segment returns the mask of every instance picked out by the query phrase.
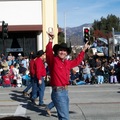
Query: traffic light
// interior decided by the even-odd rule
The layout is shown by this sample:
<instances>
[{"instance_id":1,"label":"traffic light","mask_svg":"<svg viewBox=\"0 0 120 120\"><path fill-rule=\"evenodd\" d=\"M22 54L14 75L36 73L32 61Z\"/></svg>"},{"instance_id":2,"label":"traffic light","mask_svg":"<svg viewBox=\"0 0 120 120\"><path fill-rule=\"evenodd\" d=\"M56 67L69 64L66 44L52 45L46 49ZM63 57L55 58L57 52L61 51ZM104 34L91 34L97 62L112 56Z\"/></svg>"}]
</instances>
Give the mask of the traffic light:
<instances>
[{"instance_id":1,"label":"traffic light","mask_svg":"<svg viewBox=\"0 0 120 120\"><path fill-rule=\"evenodd\" d=\"M85 44L90 38L90 28L88 27L84 27L83 30L83 35Z\"/></svg>"},{"instance_id":2,"label":"traffic light","mask_svg":"<svg viewBox=\"0 0 120 120\"><path fill-rule=\"evenodd\" d=\"M8 23L5 23L5 21L2 21L2 37L3 39L8 38Z\"/></svg>"}]
</instances>

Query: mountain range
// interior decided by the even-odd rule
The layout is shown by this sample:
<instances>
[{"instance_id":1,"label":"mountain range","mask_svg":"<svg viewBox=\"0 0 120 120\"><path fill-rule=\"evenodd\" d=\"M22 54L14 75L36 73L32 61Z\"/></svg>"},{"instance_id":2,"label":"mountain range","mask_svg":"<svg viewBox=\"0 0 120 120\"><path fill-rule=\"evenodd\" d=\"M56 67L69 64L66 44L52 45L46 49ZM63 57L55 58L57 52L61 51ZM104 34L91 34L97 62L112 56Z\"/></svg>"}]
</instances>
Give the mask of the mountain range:
<instances>
[{"instance_id":1,"label":"mountain range","mask_svg":"<svg viewBox=\"0 0 120 120\"><path fill-rule=\"evenodd\" d=\"M74 27L66 27L66 42L70 43L69 42L71 41L71 45L83 45L84 44L83 37L83 27L90 27L91 28L92 27L92 23L87 23L89 24L84 24L80 26ZM64 28L61 29L64 31Z\"/></svg>"}]
</instances>

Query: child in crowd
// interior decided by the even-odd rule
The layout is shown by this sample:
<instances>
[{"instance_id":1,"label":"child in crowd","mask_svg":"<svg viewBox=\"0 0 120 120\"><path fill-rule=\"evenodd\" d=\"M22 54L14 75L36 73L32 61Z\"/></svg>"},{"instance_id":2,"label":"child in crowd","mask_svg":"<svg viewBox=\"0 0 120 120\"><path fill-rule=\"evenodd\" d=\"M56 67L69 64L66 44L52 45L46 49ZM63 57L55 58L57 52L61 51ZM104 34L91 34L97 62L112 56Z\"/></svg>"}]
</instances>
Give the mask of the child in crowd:
<instances>
[{"instance_id":1,"label":"child in crowd","mask_svg":"<svg viewBox=\"0 0 120 120\"><path fill-rule=\"evenodd\" d=\"M96 72L98 84L102 84L104 81L104 72L102 68L102 66L99 68L98 68Z\"/></svg>"},{"instance_id":2,"label":"child in crowd","mask_svg":"<svg viewBox=\"0 0 120 120\"><path fill-rule=\"evenodd\" d=\"M110 83L117 83L117 78L116 71L113 67L110 72Z\"/></svg>"}]
</instances>

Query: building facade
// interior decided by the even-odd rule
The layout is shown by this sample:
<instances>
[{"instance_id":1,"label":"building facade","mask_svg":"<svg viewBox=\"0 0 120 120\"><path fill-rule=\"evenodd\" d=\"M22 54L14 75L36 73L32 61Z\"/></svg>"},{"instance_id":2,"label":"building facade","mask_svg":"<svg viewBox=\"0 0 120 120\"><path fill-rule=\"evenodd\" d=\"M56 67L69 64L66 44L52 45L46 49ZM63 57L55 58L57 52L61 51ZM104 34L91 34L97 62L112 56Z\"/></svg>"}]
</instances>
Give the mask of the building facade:
<instances>
[{"instance_id":1,"label":"building facade","mask_svg":"<svg viewBox=\"0 0 120 120\"><path fill-rule=\"evenodd\" d=\"M52 27L54 31L55 37L54 43L57 43L57 35L58 31L57 24L57 0L4 0L0 0L0 24L1 22L0 31L0 53L4 53L6 55L10 52L14 55L16 56L18 53L22 53L25 56L30 55L28 54L32 51L36 53L37 51L41 49L45 50L45 47L48 41L48 37L46 33L49 27ZM5 21L5 23L8 23L8 38L7 38L3 40L2 37L2 21Z\"/></svg>"}]
</instances>

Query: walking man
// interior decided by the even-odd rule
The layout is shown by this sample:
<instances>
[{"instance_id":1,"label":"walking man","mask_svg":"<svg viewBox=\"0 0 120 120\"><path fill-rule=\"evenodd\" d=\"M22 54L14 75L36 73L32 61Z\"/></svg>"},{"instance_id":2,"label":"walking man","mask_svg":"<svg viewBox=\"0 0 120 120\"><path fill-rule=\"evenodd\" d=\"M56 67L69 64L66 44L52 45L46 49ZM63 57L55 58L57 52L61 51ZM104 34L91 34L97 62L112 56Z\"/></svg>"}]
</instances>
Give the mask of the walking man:
<instances>
[{"instance_id":1,"label":"walking man","mask_svg":"<svg viewBox=\"0 0 120 120\"><path fill-rule=\"evenodd\" d=\"M38 105L42 107L46 107L45 106L43 99L44 95L45 87L44 77L46 76L46 70L44 65L44 61L43 63L45 56L45 52L42 50L41 50L37 52L37 57L34 63L34 67L35 73L34 84L33 82L34 86L34 89L32 93L33 95L32 94L32 99L36 99L37 97L37 91L39 91L39 104Z\"/></svg>"},{"instance_id":2,"label":"walking man","mask_svg":"<svg viewBox=\"0 0 120 120\"><path fill-rule=\"evenodd\" d=\"M70 78L69 79L70 71L73 67L74 67L79 65L83 59L84 57L85 51L89 46L86 42L85 47L84 45L83 49L79 54L77 58L73 60L67 60L66 58L71 52L71 48L66 45L68 44L64 43L54 45L53 49L52 50L52 46L54 35L53 33L48 33L49 38L49 42L46 47L46 58L50 72L51 80L50 79L50 84L52 87L52 92L51 97L54 104L57 110L58 115L58 119L61 120L69 120L69 103L68 90L68 86ZM53 53L54 51L54 55Z\"/></svg>"}]
</instances>

